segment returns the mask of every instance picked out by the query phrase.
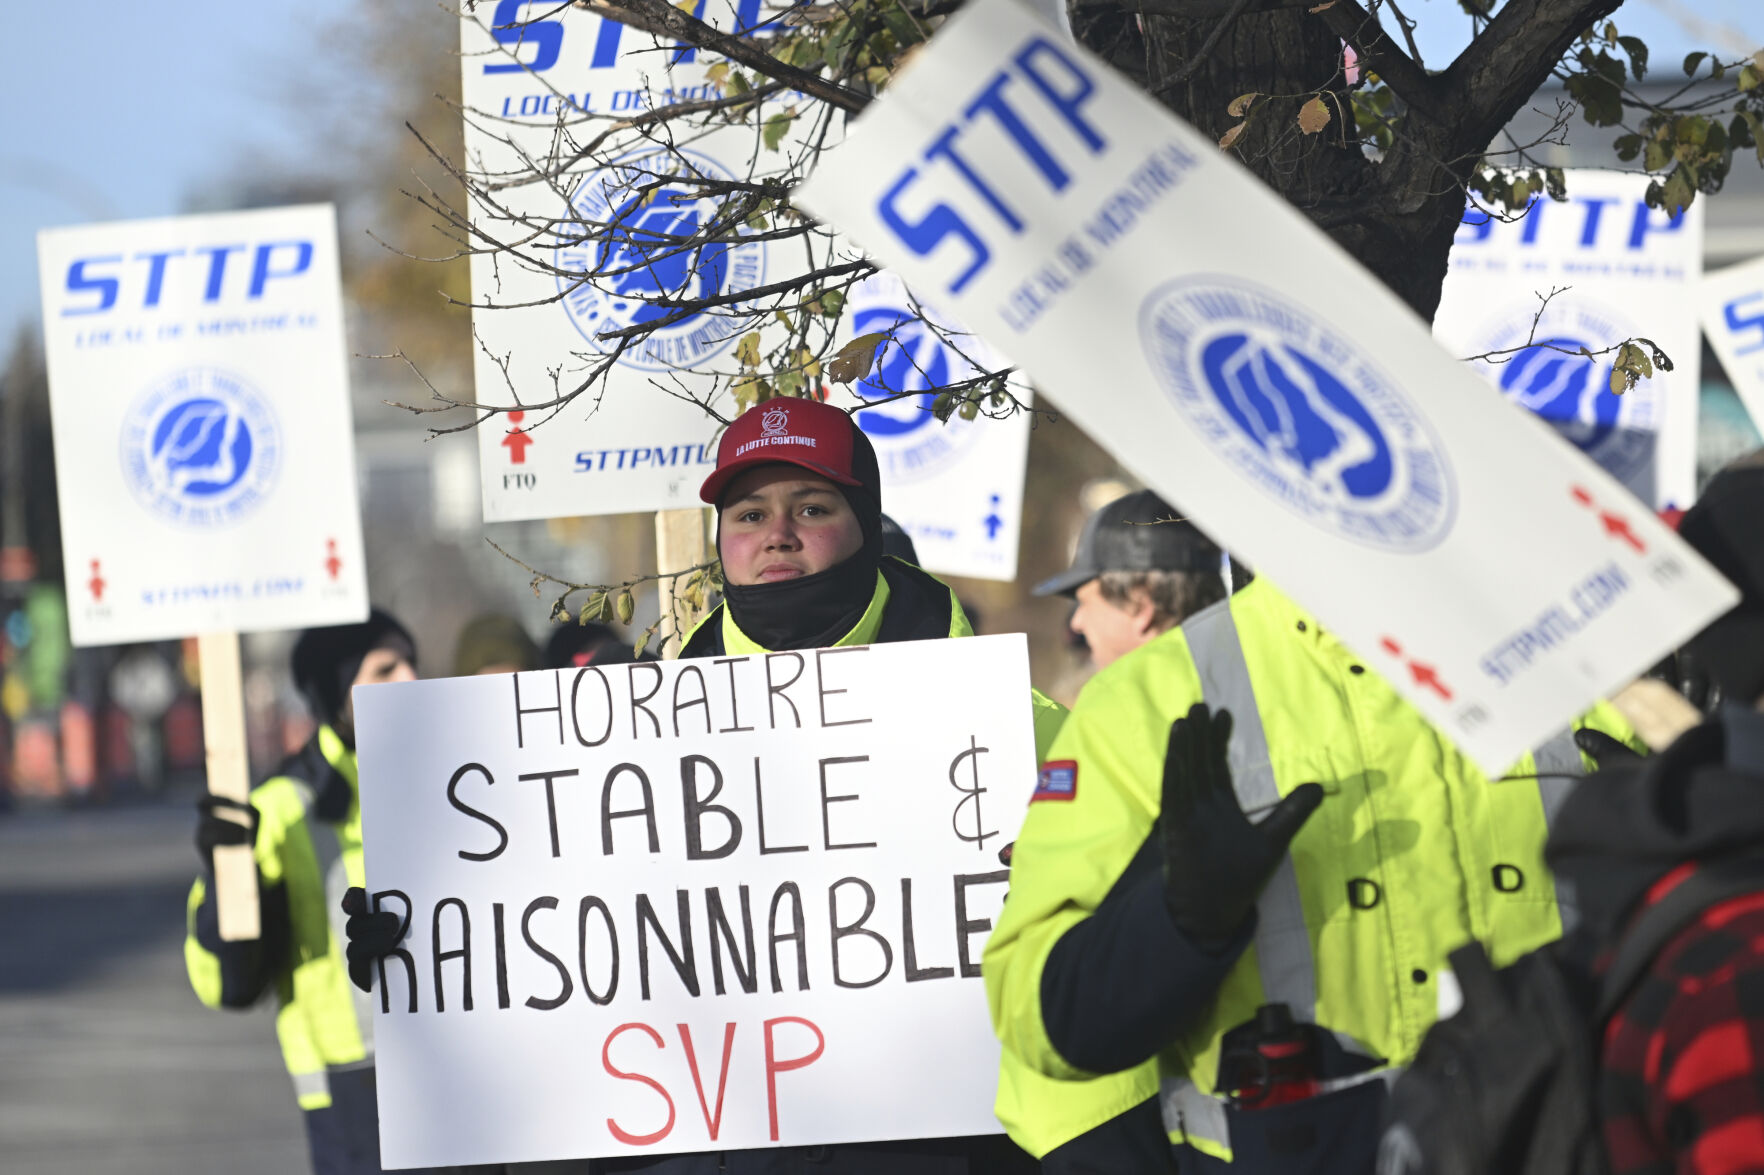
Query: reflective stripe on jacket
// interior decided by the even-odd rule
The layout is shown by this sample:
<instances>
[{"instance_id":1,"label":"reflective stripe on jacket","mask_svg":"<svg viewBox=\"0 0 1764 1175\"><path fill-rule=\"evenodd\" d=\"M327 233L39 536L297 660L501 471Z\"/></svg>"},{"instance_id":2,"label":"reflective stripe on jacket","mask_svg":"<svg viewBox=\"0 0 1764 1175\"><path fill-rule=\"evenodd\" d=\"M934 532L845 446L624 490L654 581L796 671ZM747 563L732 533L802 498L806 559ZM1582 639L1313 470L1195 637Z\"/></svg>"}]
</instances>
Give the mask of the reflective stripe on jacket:
<instances>
[{"instance_id":1,"label":"reflective stripe on jacket","mask_svg":"<svg viewBox=\"0 0 1764 1175\"><path fill-rule=\"evenodd\" d=\"M1252 1019L1263 1002L1286 1002L1296 1018L1328 1028L1350 1052L1400 1066L1410 1059L1438 1010L1438 974L1449 952L1474 937L1485 942L1498 965L1560 936L1563 921L1542 854L1548 821L1571 780L1587 769L1567 730L1492 782L1389 686L1263 579L1114 663L1087 684L1050 754L1074 765L1070 798L1033 804L1016 845L1009 898L986 950L984 968L994 1023L1007 1052L1051 1078L1083 1075L1054 1048L1043 1018L1042 971L1059 938L1094 912L1150 837L1159 811L1163 762L1170 724L1199 700L1232 711L1235 720L1229 756L1238 797L1252 820L1301 782L1318 781L1326 795L1261 897L1253 938L1204 1009L1195 1006L1188 1031L1157 1049L1170 1136L1223 1159L1231 1157L1223 1103L1212 1096L1223 1032ZM1633 741L1633 734L1612 709L1603 705L1581 722Z\"/></svg>"},{"instance_id":2,"label":"reflective stripe on jacket","mask_svg":"<svg viewBox=\"0 0 1764 1175\"><path fill-rule=\"evenodd\" d=\"M254 850L260 885L267 893L279 890L287 905L286 923L266 921L266 930L287 940L260 944L274 972L266 977L278 1002L277 1033L301 1109L319 1109L331 1105L327 1069L361 1063L371 1054L371 1023L366 1001L346 978L339 904L345 887L364 885L355 754L329 726L323 726L303 750L282 764L279 774L253 789L250 799L260 819ZM200 913L213 905L204 878L198 878L188 898L185 957L193 988L207 1006L222 1007L223 961L216 942L199 932Z\"/></svg>"}]
</instances>

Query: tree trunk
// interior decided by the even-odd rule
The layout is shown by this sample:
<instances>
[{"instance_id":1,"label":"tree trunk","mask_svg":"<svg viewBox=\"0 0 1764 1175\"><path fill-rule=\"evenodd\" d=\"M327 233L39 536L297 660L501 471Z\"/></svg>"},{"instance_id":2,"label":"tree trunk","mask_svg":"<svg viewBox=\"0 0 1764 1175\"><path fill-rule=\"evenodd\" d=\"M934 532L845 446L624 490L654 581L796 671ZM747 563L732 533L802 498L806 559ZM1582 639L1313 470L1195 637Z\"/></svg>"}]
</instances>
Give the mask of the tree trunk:
<instances>
[{"instance_id":1,"label":"tree trunk","mask_svg":"<svg viewBox=\"0 0 1764 1175\"><path fill-rule=\"evenodd\" d=\"M1220 17L1190 18L1087 8L1074 15L1078 37L1206 135L1217 140L1241 120L1227 111L1234 99L1246 94L1270 95L1251 106L1246 127L1230 150L1259 178L1320 227L1428 322L1437 308L1451 243L1465 205L1460 176L1454 176L1425 140L1396 148L1376 163L1362 149L1342 65L1342 42L1318 16L1301 7L1243 14L1231 22L1203 57L1200 50L1218 27ZM1300 108L1320 93L1331 119L1319 133L1303 134L1297 121ZM1425 133L1424 120L1410 117L1405 130ZM1467 172L1473 158L1457 162Z\"/></svg>"}]
</instances>

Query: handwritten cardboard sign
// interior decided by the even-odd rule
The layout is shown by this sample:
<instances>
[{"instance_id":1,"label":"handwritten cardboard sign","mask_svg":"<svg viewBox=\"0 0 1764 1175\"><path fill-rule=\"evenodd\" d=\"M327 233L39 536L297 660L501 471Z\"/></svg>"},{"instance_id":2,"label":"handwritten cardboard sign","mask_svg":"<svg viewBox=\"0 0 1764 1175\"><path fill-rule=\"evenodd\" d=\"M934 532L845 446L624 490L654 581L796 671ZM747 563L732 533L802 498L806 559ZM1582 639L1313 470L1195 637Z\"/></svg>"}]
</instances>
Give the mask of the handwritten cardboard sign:
<instances>
[{"instance_id":1,"label":"handwritten cardboard sign","mask_svg":"<svg viewBox=\"0 0 1764 1175\"><path fill-rule=\"evenodd\" d=\"M357 495L334 211L327 204L80 226L43 231L37 239L72 639L79 646L171 638L216 631L296 628L361 621L368 610Z\"/></svg>"},{"instance_id":2,"label":"handwritten cardboard sign","mask_svg":"<svg viewBox=\"0 0 1764 1175\"><path fill-rule=\"evenodd\" d=\"M1613 479L1446 354L1392 293L1226 154L1014 0L981 0L951 19L801 190L802 205L866 247L928 300L1023 364L1040 389L1146 482L1305 605L1493 773L1734 603L1735 592Z\"/></svg>"},{"instance_id":3,"label":"handwritten cardboard sign","mask_svg":"<svg viewBox=\"0 0 1764 1175\"><path fill-rule=\"evenodd\" d=\"M979 977L980 953L1007 886L996 852L1014 836L1036 773L1025 640L1019 635L418 682L356 691L368 888L381 908L408 915L408 934L377 987L374 1021L383 1155L390 1167L466 1164L998 1133L992 1113L997 1057Z\"/></svg>"}]
</instances>

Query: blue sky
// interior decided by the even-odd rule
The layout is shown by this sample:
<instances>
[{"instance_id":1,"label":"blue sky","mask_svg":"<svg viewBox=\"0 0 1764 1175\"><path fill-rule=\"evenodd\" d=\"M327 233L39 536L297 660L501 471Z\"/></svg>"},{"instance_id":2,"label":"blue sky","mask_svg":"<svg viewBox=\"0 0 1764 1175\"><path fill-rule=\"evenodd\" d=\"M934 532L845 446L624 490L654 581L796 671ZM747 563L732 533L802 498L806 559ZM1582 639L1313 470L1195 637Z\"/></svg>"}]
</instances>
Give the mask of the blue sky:
<instances>
[{"instance_id":1,"label":"blue sky","mask_svg":"<svg viewBox=\"0 0 1764 1175\"><path fill-rule=\"evenodd\" d=\"M331 84L337 76L325 55L326 33L346 23L359 4L394 0L185 0L150 6L134 0L90 0L82 4L43 3L12 6L7 24L14 48L0 84L0 351L16 324L38 317L34 234L39 228L90 221L176 214L202 198L203 188L258 161L314 149L316 117L298 99L303 89ZM1764 4L1757 0L1629 0L1614 18L1622 31L1650 41L1657 69L1675 72L1685 52L1725 41L1764 46ZM1404 9L1421 24L1422 51L1430 68L1441 69L1469 35L1469 23L1454 0L1409 0ZM447 20L435 5L405 1L412 20Z\"/></svg>"}]
</instances>

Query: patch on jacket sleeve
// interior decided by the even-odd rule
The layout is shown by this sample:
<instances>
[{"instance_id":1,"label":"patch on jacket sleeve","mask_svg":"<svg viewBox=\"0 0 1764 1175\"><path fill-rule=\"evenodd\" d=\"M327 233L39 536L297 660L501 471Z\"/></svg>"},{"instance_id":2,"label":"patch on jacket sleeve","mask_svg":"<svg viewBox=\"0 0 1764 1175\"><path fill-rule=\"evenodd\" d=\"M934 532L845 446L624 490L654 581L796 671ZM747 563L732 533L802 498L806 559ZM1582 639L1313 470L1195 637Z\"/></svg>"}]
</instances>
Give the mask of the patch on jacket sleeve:
<instances>
[{"instance_id":1,"label":"patch on jacket sleeve","mask_svg":"<svg viewBox=\"0 0 1764 1175\"><path fill-rule=\"evenodd\" d=\"M1031 801L1068 801L1075 798L1077 781L1078 765L1074 760L1048 761L1040 769L1037 786Z\"/></svg>"}]
</instances>

